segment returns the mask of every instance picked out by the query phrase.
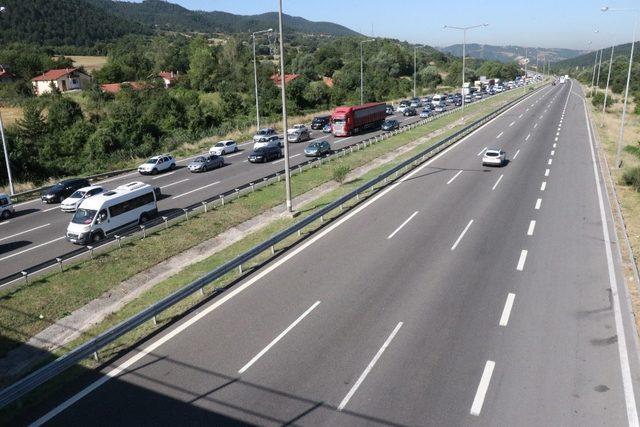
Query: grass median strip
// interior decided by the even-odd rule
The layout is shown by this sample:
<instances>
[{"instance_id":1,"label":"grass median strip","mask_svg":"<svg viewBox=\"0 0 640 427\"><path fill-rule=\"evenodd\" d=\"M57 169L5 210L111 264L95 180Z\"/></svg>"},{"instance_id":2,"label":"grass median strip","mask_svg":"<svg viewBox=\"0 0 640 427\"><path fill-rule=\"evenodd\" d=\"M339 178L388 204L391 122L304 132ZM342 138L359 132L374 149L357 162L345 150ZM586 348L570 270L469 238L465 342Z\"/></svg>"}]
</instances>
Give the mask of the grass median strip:
<instances>
[{"instance_id":1,"label":"grass median strip","mask_svg":"<svg viewBox=\"0 0 640 427\"><path fill-rule=\"evenodd\" d=\"M250 193L220 208L198 215L164 230L149 235L143 240L130 240L120 249L114 249L98 256L94 259L80 262L70 266L63 272L52 273L21 287L0 293L0 357L48 326L106 292L128 278L219 234L224 231L277 205L284 202L283 184L273 184ZM333 171L337 163L351 169L367 164L385 154L458 119L459 114L452 114L385 140L363 150L357 151L327 165L309 169L292 177L292 190L294 195L299 195L333 179ZM212 268L291 223L286 219L269 225L263 231L247 237L245 245L234 245L219 253L211 263L195 265L185 270L186 276L178 275L155 287L150 298L140 298L138 310L163 295L163 289L174 290ZM468 118L478 117L490 108L507 102L521 94L515 93L470 106L466 112ZM125 307L114 319L121 319L134 313ZM345 184L340 190L347 191L354 184ZM322 198L325 202L336 197L333 193L329 199ZM440 136L452 133L453 129Z\"/></svg>"}]
</instances>

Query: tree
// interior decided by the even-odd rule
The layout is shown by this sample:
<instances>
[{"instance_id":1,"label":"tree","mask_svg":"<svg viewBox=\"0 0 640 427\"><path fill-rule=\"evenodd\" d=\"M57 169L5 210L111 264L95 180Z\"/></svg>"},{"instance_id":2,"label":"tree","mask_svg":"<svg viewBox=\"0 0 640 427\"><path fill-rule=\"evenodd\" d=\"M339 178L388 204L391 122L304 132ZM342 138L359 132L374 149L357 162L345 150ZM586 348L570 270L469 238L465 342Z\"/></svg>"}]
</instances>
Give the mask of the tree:
<instances>
[{"instance_id":1,"label":"tree","mask_svg":"<svg viewBox=\"0 0 640 427\"><path fill-rule=\"evenodd\" d=\"M190 82L192 88L205 91L210 91L214 88L213 80L215 68L215 57L213 51L208 45L204 37L199 36L193 39L189 46L189 67L188 74Z\"/></svg>"},{"instance_id":2,"label":"tree","mask_svg":"<svg viewBox=\"0 0 640 427\"><path fill-rule=\"evenodd\" d=\"M78 103L66 97L58 96L53 98L52 102L49 104L48 109L47 121L50 129L54 131L63 130L83 118L82 111Z\"/></svg>"},{"instance_id":3,"label":"tree","mask_svg":"<svg viewBox=\"0 0 640 427\"><path fill-rule=\"evenodd\" d=\"M24 140L33 142L46 133L47 129L46 122L42 114L43 108L34 102L25 105L23 112L23 118L16 122L18 136L24 139Z\"/></svg>"}]
</instances>

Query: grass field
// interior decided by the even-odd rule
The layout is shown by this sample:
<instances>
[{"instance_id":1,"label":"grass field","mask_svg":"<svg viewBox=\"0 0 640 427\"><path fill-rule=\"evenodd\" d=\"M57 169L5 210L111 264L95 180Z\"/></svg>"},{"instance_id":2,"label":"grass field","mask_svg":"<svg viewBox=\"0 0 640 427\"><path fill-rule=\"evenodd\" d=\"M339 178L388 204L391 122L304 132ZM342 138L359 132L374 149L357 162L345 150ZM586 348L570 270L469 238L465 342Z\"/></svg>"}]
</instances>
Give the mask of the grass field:
<instances>
[{"instance_id":1,"label":"grass field","mask_svg":"<svg viewBox=\"0 0 640 427\"><path fill-rule=\"evenodd\" d=\"M13 125L16 121L21 119L23 115L21 107L0 107L0 113L2 116L3 123L5 127Z\"/></svg>"},{"instance_id":2,"label":"grass field","mask_svg":"<svg viewBox=\"0 0 640 427\"><path fill-rule=\"evenodd\" d=\"M106 64L107 60L107 56L81 56L71 55L66 57L70 58L73 62L73 66L78 67L82 66L86 71L90 73L95 70L102 68Z\"/></svg>"}]
</instances>

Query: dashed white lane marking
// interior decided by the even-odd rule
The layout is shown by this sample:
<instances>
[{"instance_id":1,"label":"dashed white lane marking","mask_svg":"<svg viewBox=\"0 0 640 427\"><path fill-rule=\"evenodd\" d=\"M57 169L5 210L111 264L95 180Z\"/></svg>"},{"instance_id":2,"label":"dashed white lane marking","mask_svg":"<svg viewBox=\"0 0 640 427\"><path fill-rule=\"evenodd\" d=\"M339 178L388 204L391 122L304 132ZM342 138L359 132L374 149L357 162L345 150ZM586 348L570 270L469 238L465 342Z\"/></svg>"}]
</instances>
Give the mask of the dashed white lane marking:
<instances>
[{"instance_id":1,"label":"dashed white lane marking","mask_svg":"<svg viewBox=\"0 0 640 427\"><path fill-rule=\"evenodd\" d=\"M162 178L175 174L177 171L174 170L174 171L163 174L152 178L150 179L155 180Z\"/></svg>"},{"instance_id":2,"label":"dashed white lane marking","mask_svg":"<svg viewBox=\"0 0 640 427\"><path fill-rule=\"evenodd\" d=\"M531 220L527 231L527 235L529 236L533 236L534 231L536 223L536 221L535 220Z\"/></svg>"},{"instance_id":3,"label":"dashed white lane marking","mask_svg":"<svg viewBox=\"0 0 640 427\"><path fill-rule=\"evenodd\" d=\"M528 134L526 138L525 137L525 141L528 141L531 135L532 134Z\"/></svg>"},{"instance_id":4,"label":"dashed white lane marking","mask_svg":"<svg viewBox=\"0 0 640 427\"><path fill-rule=\"evenodd\" d=\"M342 401L338 407L338 411L342 411L364 380L368 374L373 368L383 353L399 330L402 326L404 322L399 322L391 334L387 339L366 368L360 376L356 382Z\"/></svg>"},{"instance_id":5,"label":"dashed white lane marking","mask_svg":"<svg viewBox=\"0 0 640 427\"><path fill-rule=\"evenodd\" d=\"M550 155L553 156L555 155L555 150L551 150Z\"/></svg>"},{"instance_id":6,"label":"dashed white lane marking","mask_svg":"<svg viewBox=\"0 0 640 427\"><path fill-rule=\"evenodd\" d=\"M522 250L518 261L516 269L519 271L523 271L527 256L528 252L527 250Z\"/></svg>"},{"instance_id":7,"label":"dashed white lane marking","mask_svg":"<svg viewBox=\"0 0 640 427\"><path fill-rule=\"evenodd\" d=\"M556 148L557 144L555 143L553 143L552 147L555 148Z\"/></svg>"},{"instance_id":8,"label":"dashed white lane marking","mask_svg":"<svg viewBox=\"0 0 640 427\"><path fill-rule=\"evenodd\" d=\"M301 315L290 325L283 331L272 341L255 356L246 364L238 371L239 375L243 373L265 354L276 344L301 321L319 305L321 301L317 301Z\"/></svg>"},{"instance_id":9,"label":"dashed white lane marking","mask_svg":"<svg viewBox=\"0 0 640 427\"><path fill-rule=\"evenodd\" d=\"M452 183L463 171L464 170L460 170L446 183L447 185Z\"/></svg>"},{"instance_id":10,"label":"dashed white lane marking","mask_svg":"<svg viewBox=\"0 0 640 427\"><path fill-rule=\"evenodd\" d=\"M46 227L50 225L50 223L46 223L20 232L16 233L15 234L0 238L0 241L2 241L10 239L30 232L39 229Z\"/></svg>"},{"instance_id":11,"label":"dashed white lane marking","mask_svg":"<svg viewBox=\"0 0 640 427\"><path fill-rule=\"evenodd\" d=\"M513 305L515 297L515 294L511 293L509 293L505 302L505 305L503 309L501 317L499 322L499 326L507 326L510 315Z\"/></svg>"},{"instance_id":12,"label":"dashed white lane marking","mask_svg":"<svg viewBox=\"0 0 640 427\"><path fill-rule=\"evenodd\" d=\"M485 147L476 155L479 156L484 153L487 149L489 147Z\"/></svg>"},{"instance_id":13,"label":"dashed white lane marking","mask_svg":"<svg viewBox=\"0 0 640 427\"><path fill-rule=\"evenodd\" d=\"M48 212L53 210L60 209L60 206L56 206L54 207L42 210L42 212Z\"/></svg>"},{"instance_id":14,"label":"dashed white lane marking","mask_svg":"<svg viewBox=\"0 0 640 427\"><path fill-rule=\"evenodd\" d=\"M172 197L172 199L176 199L195 192L212 186L220 183L220 181L216 181L216 182L211 183L197 188L181 194L176 196Z\"/></svg>"},{"instance_id":15,"label":"dashed white lane marking","mask_svg":"<svg viewBox=\"0 0 640 427\"><path fill-rule=\"evenodd\" d=\"M543 181L541 184L540 191L545 191L546 187L546 181Z\"/></svg>"},{"instance_id":16,"label":"dashed white lane marking","mask_svg":"<svg viewBox=\"0 0 640 427\"><path fill-rule=\"evenodd\" d=\"M521 114L517 117L520 118L524 117L523 116L523 114Z\"/></svg>"},{"instance_id":17,"label":"dashed white lane marking","mask_svg":"<svg viewBox=\"0 0 640 427\"><path fill-rule=\"evenodd\" d=\"M515 123L515 121L514 121L510 123L509 126L510 127L512 127Z\"/></svg>"},{"instance_id":18,"label":"dashed white lane marking","mask_svg":"<svg viewBox=\"0 0 640 427\"><path fill-rule=\"evenodd\" d=\"M501 174L492 188L492 191L495 190L498 185L502 179L504 175L505 174Z\"/></svg>"},{"instance_id":19,"label":"dashed white lane marking","mask_svg":"<svg viewBox=\"0 0 640 427\"><path fill-rule=\"evenodd\" d=\"M538 125L537 121L534 125L534 127L535 129Z\"/></svg>"},{"instance_id":20,"label":"dashed white lane marking","mask_svg":"<svg viewBox=\"0 0 640 427\"><path fill-rule=\"evenodd\" d=\"M490 382L495 365L495 361L488 360L485 365L483 373L477 390L471 407L470 414L475 416L479 416L481 412L484 401Z\"/></svg>"},{"instance_id":21,"label":"dashed white lane marking","mask_svg":"<svg viewBox=\"0 0 640 427\"><path fill-rule=\"evenodd\" d=\"M462 232L461 233L451 248L451 251L454 251L466 233L472 224L474 220L472 218Z\"/></svg>"},{"instance_id":22,"label":"dashed white lane marking","mask_svg":"<svg viewBox=\"0 0 640 427\"><path fill-rule=\"evenodd\" d=\"M512 160L515 160L518 155L520 151L520 150L519 148L513 157Z\"/></svg>"},{"instance_id":23,"label":"dashed white lane marking","mask_svg":"<svg viewBox=\"0 0 640 427\"><path fill-rule=\"evenodd\" d=\"M160 187L162 189L164 189L172 186L189 180L189 178L185 178L187 179L180 180Z\"/></svg>"},{"instance_id":24,"label":"dashed white lane marking","mask_svg":"<svg viewBox=\"0 0 640 427\"><path fill-rule=\"evenodd\" d=\"M558 141L558 137L556 135L555 139L556 143Z\"/></svg>"},{"instance_id":25,"label":"dashed white lane marking","mask_svg":"<svg viewBox=\"0 0 640 427\"><path fill-rule=\"evenodd\" d=\"M538 210L539 210L541 206L542 200L541 198L538 198L535 205L535 209Z\"/></svg>"},{"instance_id":26,"label":"dashed white lane marking","mask_svg":"<svg viewBox=\"0 0 640 427\"><path fill-rule=\"evenodd\" d=\"M497 136L496 139L498 139L502 136L504 132L500 132Z\"/></svg>"},{"instance_id":27,"label":"dashed white lane marking","mask_svg":"<svg viewBox=\"0 0 640 427\"><path fill-rule=\"evenodd\" d=\"M551 165L552 163L552 159L549 159L548 161L548 165Z\"/></svg>"},{"instance_id":28,"label":"dashed white lane marking","mask_svg":"<svg viewBox=\"0 0 640 427\"><path fill-rule=\"evenodd\" d=\"M549 175L550 169L546 169L544 175L546 177L550 176Z\"/></svg>"},{"instance_id":29,"label":"dashed white lane marking","mask_svg":"<svg viewBox=\"0 0 640 427\"><path fill-rule=\"evenodd\" d=\"M416 211L411 215L397 228L387 237L387 239L391 239L396 234L410 221L418 214L418 211Z\"/></svg>"}]
</instances>

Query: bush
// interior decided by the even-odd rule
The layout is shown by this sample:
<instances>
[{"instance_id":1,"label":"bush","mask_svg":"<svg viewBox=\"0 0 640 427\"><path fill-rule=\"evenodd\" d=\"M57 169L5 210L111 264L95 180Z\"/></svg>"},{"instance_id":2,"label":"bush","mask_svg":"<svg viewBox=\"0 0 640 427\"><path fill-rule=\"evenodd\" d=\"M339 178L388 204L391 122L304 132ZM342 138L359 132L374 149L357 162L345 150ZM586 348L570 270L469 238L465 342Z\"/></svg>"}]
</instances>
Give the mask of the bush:
<instances>
[{"instance_id":1,"label":"bush","mask_svg":"<svg viewBox=\"0 0 640 427\"><path fill-rule=\"evenodd\" d=\"M634 168L629 168L625 170L622 176L622 181L624 185L631 186L636 192L640 192L640 167L632 167Z\"/></svg>"},{"instance_id":2,"label":"bush","mask_svg":"<svg viewBox=\"0 0 640 427\"><path fill-rule=\"evenodd\" d=\"M591 101L594 106L600 107L603 105L605 96L604 92L596 92L592 97L592 101ZM607 96L607 107L611 106L612 105L614 101L612 96Z\"/></svg>"},{"instance_id":3,"label":"bush","mask_svg":"<svg viewBox=\"0 0 640 427\"><path fill-rule=\"evenodd\" d=\"M349 166L345 165L337 165L333 170L332 176L334 181L338 182L339 183L343 183L350 170Z\"/></svg>"}]
</instances>

